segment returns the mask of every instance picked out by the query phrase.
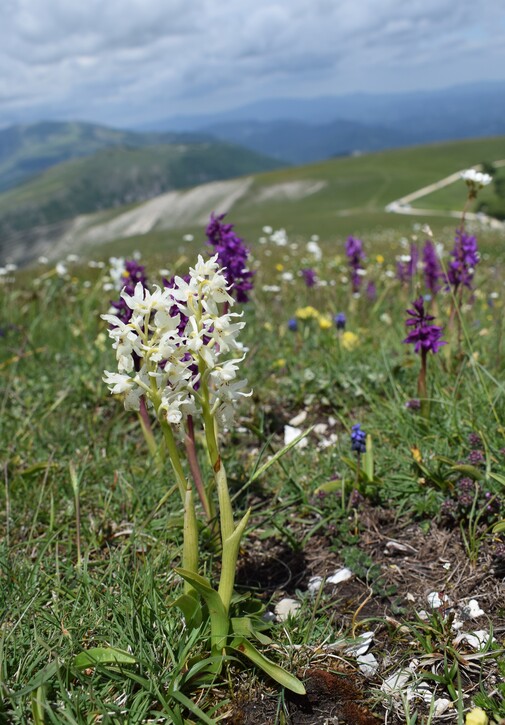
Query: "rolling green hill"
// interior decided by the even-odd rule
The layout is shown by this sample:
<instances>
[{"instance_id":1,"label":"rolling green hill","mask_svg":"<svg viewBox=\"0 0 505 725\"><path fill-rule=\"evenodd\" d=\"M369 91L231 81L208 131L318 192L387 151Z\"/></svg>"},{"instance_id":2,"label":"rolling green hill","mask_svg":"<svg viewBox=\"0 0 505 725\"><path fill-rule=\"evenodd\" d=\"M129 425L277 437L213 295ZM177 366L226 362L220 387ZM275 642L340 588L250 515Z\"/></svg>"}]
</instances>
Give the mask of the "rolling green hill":
<instances>
[{"instance_id":1,"label":"rolling green hill","mask_svg":"<svg viewBox=\"0 0 505 725\"><path fill-rule=\"evenodd\" d=\"M33 258L36 252L56 256L70 250L80 253L91 247L90 254L130 253L132 249L161 252L181 243L182 234L193 233L201 246L204 225L211 211L229 212L229 220L236 224L239 233L252 243L262 235L262 227L285 228L291 241L318 233L323 244L333 245L349 234L366 236L372 232L397 243L399 237L411 234L414 223L428 223L436 234L445 228L454 228L454 219L438 215L404 216L386 212L386 206L391 202L458 171L483 162L505 158L505 137L498 137L401 149L360 156L341 158L296 168L292 167L169 193L134 206L119 208L80 218L56 234L45 234L43 245L25 244L24 258ZM466 186L458 181L451 189L454 199L453 209L462 208L466 198ZM15 255L17 239L5 251Z\"/></svg>"},{"instance_id":2,"label":"rolling green hill","mask_svg":"<svg viewBox=\"0 0 505 725\"><path fill-rule=\"evenodd\" d=\"M139 133L110 128L90 123L76 122L41 122L32 124L11 126L0 130L0 191L6 190L51 167L70 159L89 156L103 149L119 147L140 148L162 144L193 143L210 140L202 134L164 133Z\"/></svg>"},{"instance_id":3,"label":"rolling green hill","mask_svg":"<svg viewBox=\"0 0 505 725\"><path fill-rule=\"evenodd\" d=\"M8 237L18 232L39 226L52 224L84 214L146 200L169 190L189 187L209 182L278 167L279 163L248 150L225 143L212 141L193 144L167 144L138 148L119 147L105 149L85 158L75 159L59 164L21 185L0 194L0 237Z\"/></svg>"}]
</instances>

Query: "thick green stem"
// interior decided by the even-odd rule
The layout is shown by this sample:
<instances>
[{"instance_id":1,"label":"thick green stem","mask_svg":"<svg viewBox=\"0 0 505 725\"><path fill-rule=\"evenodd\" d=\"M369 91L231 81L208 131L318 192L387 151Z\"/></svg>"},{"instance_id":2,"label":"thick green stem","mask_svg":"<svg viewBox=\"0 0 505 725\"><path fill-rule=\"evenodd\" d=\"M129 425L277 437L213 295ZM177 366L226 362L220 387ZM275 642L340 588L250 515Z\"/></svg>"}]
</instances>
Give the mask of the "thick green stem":
<instances>
[{"instance_id":1,"label":"thick green stem","mask_svg":"<svg viewBox=\"0 0 505 725\"><path fill-rule=\"evenodd\" d=\"M429 402L427 388L427 351L423 349L421 353L421 368L418 380L418 395L420 402L422 416L427 420L429 417Z\"/></svg>"},{"instance_id":2,"label":"thick green stem","mask_svg":"<svg viewBox=\"0 0 505 725\"><path fill-rule=\"evenodd\" d=\"M214 474L214 479L216 484L218 497L221 533L223 544L233 534L234 530L233 511L227 481L226 475L219 451L217 440L214 417L210 411L208 389L206 381L202 381L202 410L206 440L210 459Z\"/></svg>"},{"instance_id":3,"label":"thick green stem","mask_svg":"<svg viewBox=\"0 0 505 725\"><path fill-rule=\"evenodd\" d=\"M198 557L199 553L198 540L198 529L195 510L193 492L191 486L186 479L173 433L167 421L160 417L160 424L163 432L169 455L183 503L184 509L183 548L183 568L194 573L198 573ZM189 583L185 581L184 588L184 592L190 592L193 588Z\"/></svg>"},{"instance_id":4,"label":"thick green stem","mask_svg":"<svg viewBox=\"0 0 505 725\"><path fill-rule=\"evenodd\" d=\"M196 452L196 446L193 421L192 416L188 416L187 423L187 432L184 440L187 458L195 486L204 510L207 521L210 522L215 516L215 511L213 501L209 498L204 485Z\"/></svg>"},{"instance_id":5,"label":"thick green stem","mask_svg":"<svg viewBox=\"0 0 505 725\"><path fill-rule=\"evenodd\" d=\"M192 488L188 486L185 497L184 514L183 549L182 561L184 569L193 572L198 573L198 555L199 551L198 542L198 530L194 502L194 496ZM185 582L184 591L191 591L193 588L189 583Z\"/></svg>"}]
</instances>

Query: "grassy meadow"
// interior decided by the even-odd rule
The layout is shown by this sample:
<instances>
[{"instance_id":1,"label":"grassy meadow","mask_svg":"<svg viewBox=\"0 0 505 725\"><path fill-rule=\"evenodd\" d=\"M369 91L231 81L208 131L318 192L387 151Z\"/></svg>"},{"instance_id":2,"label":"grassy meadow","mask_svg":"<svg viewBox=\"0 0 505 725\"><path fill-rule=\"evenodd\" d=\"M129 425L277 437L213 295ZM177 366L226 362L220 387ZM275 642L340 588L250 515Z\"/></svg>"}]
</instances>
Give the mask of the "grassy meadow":
<instances>
[{"instance_id":1,"label":"grassy meadow","mask_svg":"<svg viewBox=\"0 0 505 725\"><path fill-rule=\"evenodd\" d=\"M236 404L234 424L220 429L221 450L236 519L251 509L238 557L232 615L247 617L259 651L304 683L306 695L291 693L239 652L226 650L222 668L210 652L208 610L198 622L173 605L184 589L180 574L184 516L173 470L164 454L163 427L150 415L157 456L149 447L136 411L125 410L121 396L110 395L101 377L118 368L103 315L120 293L111 286L109 256L139 251L150 284L162 285L162 277L186 274L199 254L210 255L202 227L155 233L85 250L85 255L15 271L3 268L0 282L1 461L0 556L0 722L48 724L195 723L341 723L352 724L505 723L505 543L504 232L466 224L478 240L480 255L470 288L427 294L422 259L407 279L398 280L397 263L406 264L414 243L421 252L431 228L443 271L450 263L457 220L386 214L385 204L462 168L503 158L503 138L355 157L260 175L227 217L250 248L255 285L249 302L235 306L245 324L239 335L248 352L239 369L253 393ZM419 402L420 356L405 341L407 310L421 294L447 344L427 356L426 398ZM214 529L197 506L201 572L214 586L223 568ZM255 205L260 189L294 181L325 181L323 189L298 201L272 198ZM350 233L364 242L358 290L354 294L345 240ZM196 452L204 481L213 479L208 439L196 425ZM367 435L366 453L353 451L351 433L357 423ZM465 206L466 188L462 181L451 187L456 209ZM318 281L310 288L302 275L312 269ZM335 325L336 314L345 314L345 324Z\"/></svg>"}]
</instances>

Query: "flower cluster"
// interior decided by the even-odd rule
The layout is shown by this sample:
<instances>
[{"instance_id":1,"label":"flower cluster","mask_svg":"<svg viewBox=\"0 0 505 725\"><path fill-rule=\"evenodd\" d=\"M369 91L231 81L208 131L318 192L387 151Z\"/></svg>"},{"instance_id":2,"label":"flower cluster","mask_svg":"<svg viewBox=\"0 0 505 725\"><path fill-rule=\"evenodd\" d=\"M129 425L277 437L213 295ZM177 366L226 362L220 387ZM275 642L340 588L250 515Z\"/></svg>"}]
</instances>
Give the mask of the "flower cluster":
<instances>
[{"instance_id":1,"label":"flower cluster","mask_svg":"<svg viewBox=\"0 0 505 725\"><path fill-rule=\"evenodd\" d=\"M402 255L397 263L397 277L401 283L410 283L417 272L417 268L419 257L419 252L416 244L412 243L410 246L410 254L406 255Z\"/></svg>"},{"instance_id":2,"label":"flower cluster","mask_svg":"<svg viewBox=\"0 0 505 725\"><path fill-rule=\"evenodd\" d=\"M502 503L500 499L489 491L482 492L475 481L467 476L459 479L455 485L454 491L452 495L444 500L441 507L441 516L447 523L454 524L459 522L468 518L473 508L481 513L481 518L486 521L492 520L500 514Z\"/></svg>"},{"instance_id":3,"label":"flower cluster","mask_svg":"<svg viewBox=\"0 0 505 725\"><path fill-rule=\"evenodd\" d=\"M423 264L424 279L426 287L432 295L436 294L440 288L439 280L443 276L437 256L436 250L434 244L429 240L427 240L424 245L422 258Z\"/></svg>"},{"instance_id":4,"label":"flower cluster","mask_svg":"<svg viewBox=\"0 0 505 725\"><path fill-rule=\"evenodd\" d=\"M466 183L469 189L469 197L473 199L477 197L477 192L485 186L491 183L492 178L489 174L478 171L472 168L461 172L461 177Z\"/></svg>"},{"instance_id":5,"label":"flower cluster","mask_svg":"<svg viewBox=\"0 0 505 725\"><path fill-rule=\"evenodd\" d=\"M225 215L216 216L212 213L206 232L208 243L214 247L219 266L224 268L223 272L230 290L238 302L244 303L249 300L248 292L253 288L252 279L254 272L247 268L247 261L249 254L249 250L244 244L242 239L233 231L234 225L222 223Z\"/></svg>"},{"instance_id":6,"label":"flower cluster","mask_svg":"<svg viewBox=\"0 0 505 725\"><path fill-rule=\"evenodd\" d=\"M407 312L410 316L406 322L406 326L411 329L407 337L402 341L405 343L411 343L415 345L414 351L425 355L430 351L435 354L446 342L441 340L442 330L440 326L433 325L434 316L427 314L424 308L424 301L422 296L413 302L413 309L408 309Z\"/></svg>"},{"instance_id":7,"label":"flower cluster","mask_svg":"<svg viewBox=\"0 0 505 725\"><path fill-rule=\"evenodd\" d=\"M344 330L346 325L347 320L346 317L345 313L341 312L338 312L334 317L334 322L337 329L338 330Z\"/></svg>"},{"instance_id":8,"label":"flower cluster","mask_svg":"<svg viewBox=\"0 0 505 725\"><path fill-rule=\"evenodd\" d=\"M158 416L177 426L190 414L194 415L204 402L227 426L232 420L234 403L241 396L248 395L243 391L247 381L237 380L238 363L243 359L244 347L235 339L245 323L235 320L240 316L234 313L219 314L219 303L234 304L228 290L227 280L215 256L206 261L200 256L187 281L180 277L175 277L172 287L161 289L156 286L152 292L138 282L132 294L123 289L121 296L130 312L129 322L125 323L119 316L108 314L102 316L110 325L109 332L116 353L118 372L105 371L104 379L112 394L123 394L126 409L139 409L140 399L144 394ZM222 360L229 353L236 354L232 359ZM180 320L187 320L182 330Z\"/></svg>"},{"instance_id":9,"label":"flower cluster","mask_svg":"<svg viewBox=\"0 0 505 725\"><path fill-rule=\"evenodd\" d=\"M347 240L345 249L351 271L351 275L353 292L358 292L361 282L361 276L364 271L361 262L365 259L365 255L363 251L363 245L361 240L353 237L349 236Z\"/></svg>"},{"instance_id":10,"label":"flower cluster","mask_svg":"<svg viewBox=\"0 0 505 725\"><path fill-rule=\"evenodd\" d=\"M317 276L315 271L311 268L305 268L301 270L301 274L305 282L306 286L310 288L315 286L317 280Z\"/></svg>"},{"instance_id":11,"label":"flower cluster","mask_svg":"<svg viewBox=\"0 0 505 725\"><path fill-rule=\"evenodd\" d=\"M145 272L145 266L141 265L136 259L126 260L118 258L111 258L111 268L110 273L117 289L119 290L123 289L129 296L133 295L136 285L140 283L144 289L147 285L147 278ZM112 307L116 310L117 318L126 324L131 319L132 311L125 300L122 294L119 299L111 302Z\"/></svg>"},{"instance_id":12,"label":"flower cluster","mask_svg":"<svg viewBox=\"0 0 505 725\"><path fill-rule=\"evenodd\" d=\"M356 424L352 426L351 433L351 449L359 454L366 452L366 432L362 430L360 424Z\"/></svg>"},{"instance_id":13,"label":"flower cluster","mask_svg":"<svg viewBox=\"0 0 505 725\"><path fill-rule=\"evenodd\" d=\"M455 290L462 285L471 288L476 266L480 259L476 237L466 234L464 230L460 229L456 232L455 244L451 254L453 260L449 265L447 273L447 281Z\"/></svg>"}]
</instances>

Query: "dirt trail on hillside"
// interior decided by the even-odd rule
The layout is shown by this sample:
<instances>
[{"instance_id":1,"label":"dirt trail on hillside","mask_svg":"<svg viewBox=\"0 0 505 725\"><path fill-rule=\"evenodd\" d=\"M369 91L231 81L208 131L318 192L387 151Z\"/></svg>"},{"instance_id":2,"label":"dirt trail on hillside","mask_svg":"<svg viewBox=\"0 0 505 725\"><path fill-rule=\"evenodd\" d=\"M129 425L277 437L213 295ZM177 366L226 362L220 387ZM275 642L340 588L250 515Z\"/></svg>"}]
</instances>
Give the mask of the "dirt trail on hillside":
<instances>
[{"instance_id":1,"label":"dirt trail on hillside","mask_svg":"<svg viewBox=\"0 0 505 725\"><path fill-rule=\"evenodd\" d=\"M438 190L458 181L461 180L462 171L458 171L438 181L426 186L387 204L385 208L387 212L400 214L413 215L423 215L461 218L461 210L448 210L448 211L432 209L412 208L411 203ZM472 220L479 221L495 229L501 229L505 228L505 224L498 220L488 216L482 213L466 212L465 216L467 220ZM505 160L494 161L494 167L500 167L505 166Z\"/></svg>"}]
</instances>

